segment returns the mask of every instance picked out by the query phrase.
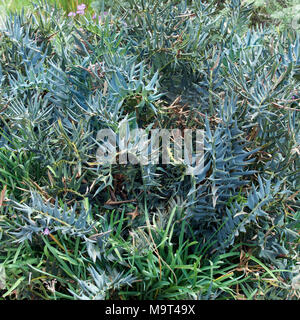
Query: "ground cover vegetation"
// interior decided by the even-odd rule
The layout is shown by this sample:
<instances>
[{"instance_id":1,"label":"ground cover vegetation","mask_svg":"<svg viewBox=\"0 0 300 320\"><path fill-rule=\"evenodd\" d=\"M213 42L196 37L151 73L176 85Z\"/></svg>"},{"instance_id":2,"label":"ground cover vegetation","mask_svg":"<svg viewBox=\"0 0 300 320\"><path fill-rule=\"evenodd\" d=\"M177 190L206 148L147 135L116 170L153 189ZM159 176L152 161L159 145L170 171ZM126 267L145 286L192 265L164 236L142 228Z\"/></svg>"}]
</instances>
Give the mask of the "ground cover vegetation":
<instances>
[{"instance_id":1,"label":"ground cover vegetation","mask_svg":"<svg viewBox=\"0 0 300 320\"><path fill-rule=\"evenodd\" d=\"M246 1L176 1L134 0L83 2L68 1L71 6L39 0L33 3L31 9L15 13L7 12L0 33L0 299L122 299L179 299L236 300L299 299L299 228L300 224L299 187L300 41L299 30L275 23L269 12L263 22L257 6ZM121 122L129 129L204 129L204 167L195 175L187 175L185 164L100 164L96 162L97 133L101 128L119 132Z\"/></svg>"}]
</instances>

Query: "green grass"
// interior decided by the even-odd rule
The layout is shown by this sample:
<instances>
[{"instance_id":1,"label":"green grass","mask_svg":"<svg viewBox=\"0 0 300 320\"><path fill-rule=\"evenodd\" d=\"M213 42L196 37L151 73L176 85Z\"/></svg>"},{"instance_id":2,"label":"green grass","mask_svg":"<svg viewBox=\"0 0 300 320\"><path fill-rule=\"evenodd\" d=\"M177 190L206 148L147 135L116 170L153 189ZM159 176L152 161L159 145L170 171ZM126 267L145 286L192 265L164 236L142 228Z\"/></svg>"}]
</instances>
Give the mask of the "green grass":
<instances>
[{"instance_id":1,"label":"green grass","mask_svg":"<svg viewBox=\"0 0 300 320\"><path fill-rule=\"evenodd\" d=\"M92 202L94 198L82 194L78 191L83 178L92 180L93 176L77 178L77 171L73 172L67 161L52 160L45 166L40 165L40 157L11 141L14 152L0 147L0 300L9 299L42 299L47 300L68 299L73 300L75 296L96 295L84 286L90 281L101 291L106 292L104 298L127 299L216 299L223 300L234 299L239 300L300 299L299 291L293 289L284 275L290 272L299 255L299 239L291 244L286 238L282 238L290 250L286 265L287 270L283 270L259 258L251 244L240 241L221 254L212 252L209 241L200 243L197 235L186 240L186 232L190 226L180 216L182 209L177 204L165 211L158 210L149 214L146 204L137 207L131 203L123 204L113 209ZM31 241L18 241L16 233L24 222L22 218L22 210L16 211L13 206L17 203L19 207L27 205L31 190L36 192L53 203L56 196L62 194L55 206L62 211L66 207L63 200L68 201L68 207L77 203L87 211L91 210L88 222L94 222L92 238L99 240L98 244L85 242L78 236L70 235L54 225L49 236L40 232L34 234ZM73 155L78 146L75 133L70 140L61 125L56 128L59 138L54 143L66 153ZM31 2L22 0L8 1L0 0L1 12L29 10ZM78 1L57 1L66 13L75 9ZM236 201L242 205L247 200L242 193L228 200L228 206ZM106 274L113 275L112 279L106 279L106 288L101 288L101 282L97 278L100 274L104 278ZM130 274L136 278L127 280L130 285L118 282L119 276L125 278ZM32 210L32 219L39 219L40 211ZM92 31L101 32L91 23L85 27ZM78 125L78 136L83 140L82 133L85 128ZM138 209L138 219L134 220L129 214ZM30 125L19 129L34 134ZM97 272L93 273L90 265L99 267ZM12 201L11 207L4 200L5 196ZM107 35L101 33L99 38L109 39ZM70 193L81 196L70 199ZM300 215L297 211L294 218L299 221ZM93 1L79 1L90 5ZM65 186L65 181L69 181L67 192ZM107 46L112 45L114 41L107 41ZM269 11L269 17L276 13ZM282 218L289 220L287 214ZM299 229L299 225L290 228ZM42 214L49 213L45 209ZM57 34L51 32L51 37Z\"/></svg>"},{"instance_id":2,"label":"green grass","mask_svg":"<svg viewBox=\"0 0 300 320\"><path fill-rule=\"evenodd\" d=\"M4 11L9 11L13 12L15 11L19 12L23 9L28 9L32 7L32 1L26 0L0 0L0 8L6 10ZM60 6L67 12L73 11L76 10L77 5L83 3L89 6L91 5L92 1L93 0L49 0L48 3L55 4L55 3Z\"/></svg>"},{"instance_id":3,"label":"green grass","mask_svg":"<svg viewBox=\"0 0 300 320\"><path fill-rule=\"evenodd\" d=\"M299 0L280 0L282 1L274 0L245 0L249 3L254 3L254 8L255 8L252 20L255 23L268 22L276 25L282 29L291 27L295 19L300 18L300 5Z\"/></svg>"}]
</instances>

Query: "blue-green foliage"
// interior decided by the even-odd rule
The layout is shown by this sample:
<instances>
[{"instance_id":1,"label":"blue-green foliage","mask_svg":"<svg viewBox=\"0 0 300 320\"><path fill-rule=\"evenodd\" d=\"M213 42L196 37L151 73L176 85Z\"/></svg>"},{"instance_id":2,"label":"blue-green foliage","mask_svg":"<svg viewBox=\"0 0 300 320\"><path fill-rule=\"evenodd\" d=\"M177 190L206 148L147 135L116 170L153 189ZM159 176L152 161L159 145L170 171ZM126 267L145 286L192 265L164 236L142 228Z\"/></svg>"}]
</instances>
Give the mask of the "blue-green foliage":
<instances>
[{"instance_id":1,"label":"blue-green foliage","mask_svg":"<svg viewBox=\"0 0 300 320\"><path fill-rule=\"evenodd\" d=\"M84 235L90 232L93 226L87 222L88 216L88 212L82 207L79 216L76 211L76 205L69 211L67 211L66 207L63 209L59 208L58 201L56 201L55 206L44 203L38 194L32 194L32 203L30 205L15 204L15 208L20 214L20 218L22 222L21 229L19 232L12 232L10 233L16 236L17 242L21 242L27 239L31 241L33 235L45 232L46 228L50 232L55 232L59 230L64 234L76 237L83 237L84 240L89 241Z\"/></svg>"},{"instance_id":2,"label":"blue-green foliage","mask_svg":"<svg viewBox=\"0 0 300 320\"><path fill-rule=\"evenodd\" d=\"M1 156L1 183L8 186L9 204L6 214L16 220L15 231L10 224L7 232L19 242L35 239L46 227L66 235L80 237L93 264L105 257L99 244L90 241L95 214L102 210L114 210L109 200L120 201L118 213L134 209L121 206L129 200L137 204L139 215L132 221L125 220L125 227L106 218L96 222L102 232L117 230L120 237L128 238L131 231L146 224L145 207L153 218L159 211L170 212L170 203L174 202L181 208L174 219L174 233L192 241L209 244L209 254L216 251L221 254L236 243L242 243L255 248L254 252L266 260L288 269L288 262L276 259L280 255L289 255L289 250L283 246L283 239L293 239L298 236L291 228L297 222L291 213L299 210L299 104L300 36L292 30L279 33L271 28L248 28L252 6L241 5L241 1L234 0L225 2L228 14L219 15L215 1L182 1L175 4L170 1L124 1L124 6L111 5L109 14L103 18L101 24L83 16L80 21L65 17L59 9L43 9L43 2L36 4L34 12L8 17L4 28L0 32L0 146L15 154L22 152L34 156L44 174L27 177L22 196L4 172L11 169ZM118 130L120 122L125 119L129 120L129 125L144 128L179 129L196 128L205 130L203 170L197 175L186 176L184 166L172 164L130 165L96 165L97 131L103 128ZM82 295L74 294L83 299L92 296L106 298L108 290L130 285L135 278L127 274L124 279L117 270L113 279L90 268L97 286L90 286L80 280ZM89 219L87 207L78 212L75 203L88 201L93 214ZM57 200L54 207L35 192ZM123 263L121 250L117 258Z\"/></svg>"}]
</instances>

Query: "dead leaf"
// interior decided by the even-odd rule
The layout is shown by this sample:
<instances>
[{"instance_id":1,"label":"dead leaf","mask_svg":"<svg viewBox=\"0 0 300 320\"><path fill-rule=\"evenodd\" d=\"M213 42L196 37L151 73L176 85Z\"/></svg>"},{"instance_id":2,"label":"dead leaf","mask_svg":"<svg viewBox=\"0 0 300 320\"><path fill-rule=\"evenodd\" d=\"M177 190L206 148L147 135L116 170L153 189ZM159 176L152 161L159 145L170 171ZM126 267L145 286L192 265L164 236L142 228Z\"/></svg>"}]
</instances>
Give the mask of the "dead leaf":
<instances>
[{"instance_id":1,"label":"dead leaf","mask_svg":"<svg viewBox=\"0 0 300 320\"><path fill-rule=\"evenodd\" d=\"M0 207L3 206L4 206L3 202L4 204L5 195L7 187L6 184L1 192L0 197Z\"/></svg>"},{"instance_id":2,"label":"dead leaf","mask_svg":"<svg viewBox=\"0 0 300 320\"><path fill-rule=\"evenodd\" d=\"M127 215L131 215L132 216L132 220L133 220L139 215L138 210L138 206L136 206L136 208L133 212L127 213Z\"/></svg>"}]
</instances>

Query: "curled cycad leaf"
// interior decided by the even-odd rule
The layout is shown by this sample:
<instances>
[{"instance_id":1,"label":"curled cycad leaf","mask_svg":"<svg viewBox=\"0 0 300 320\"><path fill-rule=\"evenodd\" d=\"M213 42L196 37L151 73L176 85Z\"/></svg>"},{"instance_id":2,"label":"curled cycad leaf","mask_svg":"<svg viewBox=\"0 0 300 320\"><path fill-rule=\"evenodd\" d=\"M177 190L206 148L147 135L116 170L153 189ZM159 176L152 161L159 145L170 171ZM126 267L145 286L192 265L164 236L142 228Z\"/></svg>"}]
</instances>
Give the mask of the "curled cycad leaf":
<instances>
[{"instance_id":1,"label":"curled cycad leaf","mask_svg":"<svg viewBox=\"0 0 300 320\"><path fill-rule=\"evenodd\" d=\"M258 219L261 218L269 219L267 208L271 201L274 201L274 195L276 195L279 189L281 183L276 184L275 186L271 188L271 180L264 179L264 183L260 176L258 175L259 187L252 186L252 188L248 195L247 200L242 202L236 201L230 205L230 207L226 209L226 214L223 219L223 225L221 229L218 233L218 241L223 249L234 243L235 237L239 236L240 232L246 233L246 227L251 224L258 224Z\"/></svg>"},{"instance_id":2,"label":"curled cycad leaf","mask_svg":"<svg viewBox=\"0 0 300 320\"><path fill-rule=\"evenodd\" d=\"M78 280L81 291L79 294L69 290L74 296L76 298L80 300L105 300L107 297L110 290L118 290L124 286L130 286L136 280L134 276L130 275L123 276L123 272L119 273L115 270L109 270L109 273L99 269L97 270L92 267L88 268L88 269L92 276L93 282Z\"/></svg>"},{"instance_id":3,"label":"curled cycad leaf","mask_svg":"<svg viewBox=\"0 0 300 320\"><path fill-rule=\"evenodd\" d=\"M14 212L18 213L20 221L18 224L20 231L16 232L9 232L17 238L16 242L22 242L27 239L32 240L32 236L35 234L41 234L47 227L51 231L57 231L59 230L64 234L71 236L78 236L87 239L85 235L89 234L93 226L93 225L87 222L89 213L83 206L78 214L75 204L72 209L68 210L66 205L62 208L58 206L58 201L57 199L54 206L48 202L44 202L40 195L36 193L31 193L31 201L30 205L18 203L14 201L13 203Z\"/></svg>"}]
</instances>

